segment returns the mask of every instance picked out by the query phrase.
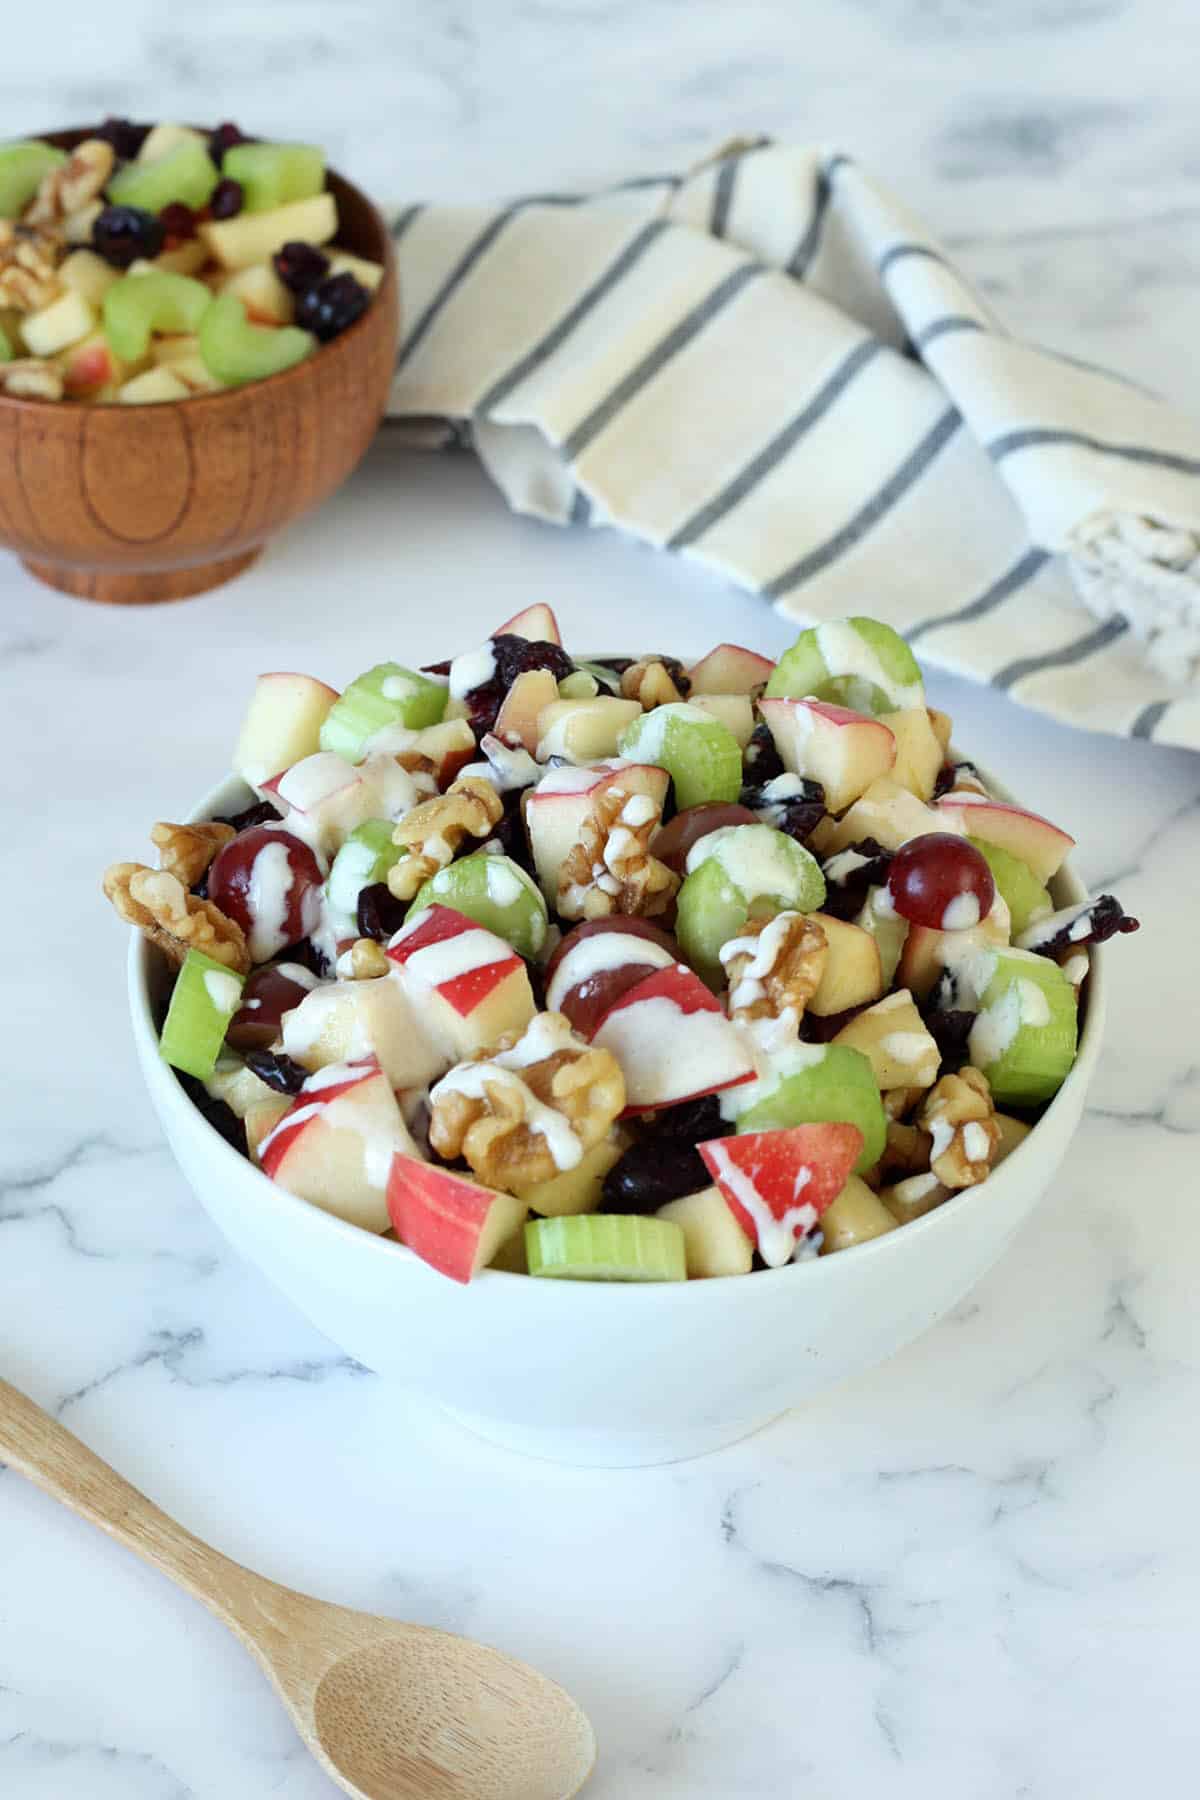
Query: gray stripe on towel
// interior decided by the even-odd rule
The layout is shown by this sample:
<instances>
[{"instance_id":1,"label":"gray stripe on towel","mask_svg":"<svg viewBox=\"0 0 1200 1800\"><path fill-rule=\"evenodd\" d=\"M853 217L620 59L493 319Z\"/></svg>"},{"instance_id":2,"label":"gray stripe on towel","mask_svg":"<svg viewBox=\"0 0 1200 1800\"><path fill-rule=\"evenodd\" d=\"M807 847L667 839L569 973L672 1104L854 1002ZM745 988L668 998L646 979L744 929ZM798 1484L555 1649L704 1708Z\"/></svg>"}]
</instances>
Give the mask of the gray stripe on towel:
<instances>
[{"instance_id":1,"label":"gray stripe on towel","mask_svg":"<svg viewBox=\"0 0 1200 1800\"><path fill-rule=\"evenodd\" d=\"M883 347L877 339L867 339L859 344L838 366L801 411L767 443L737 475L695 512L668 540L666 549L678 550L697 540L741 501L782 460L813 425L825 414L862 368L874 358Z\"/></svg>"},{"instance_id":2,"label":"gray stripe on towel","mask_svg":"<svg viewBox=\"0 0 1200 1800\"><path fill-rule=\"evenodd\" d=\"M933 261L957 273L944 255L931 245L914 242L902 242L892 246L882 257L877 264L877 273L882 279L892 265L901 260L911 258L921 258Z\"/></svg>"},{"instance_id":3,"label":"gray stripe on towel","mask_svg":"<svg viewBox=\"0 0 1200 1800\"><path fill-rule=\"evenodd\" d=\"M425 209L425 204L416 202L401 210L392 221L390 227L390 233L394 243L398 243L410 227Z\"/></svg>"},{"instance_id":4,"label":"gray stripe on towel","mask_svg":"<svg viewBox=\"0 0 1200 1800\"><path fill-rule=\"evenodd\" d=\"M1013 565L974 600L954 611L926 619L901 634L911 644L929 632L949 626L971 622L987 614L1035 577L1051 558L1051 552L1035 547L1028 550Z\"/></svg>"},{"instance_id":5,"label":"gray stripe on towel","mask_svg":"<svg viewBox=\"0 0 1200 1800\"><path fill-rule=\"evenodd\" d=\"M1158 725L1171 705L1171 701L1158 701L1148 705L1139 713L1130 730L1131 737L1148 740L1152 740Z\"/></svg>"},{"instance_id":6,"label":"gray stripe on towel","mask_svg":"<svg viewBox=\"0 0 1200 1800\"><path fill-rule=\"evenodd\" d=\"M1200 459L1139 445L1111 443L1081 432L1050 428L1027 428L1012 431L994 440L986 446L989 457L996 463L1015 451L1036 447L1077 447L1136 463L1159 467L1189 475L1200 475Z\"/></svg>"},{"instance_id":7,"label":"gray stripe on towel","mask_svg":"<svg viewBox=\"0 0 1200 1800\"><path fill-rule=\"evenodd\" d=\"M580 422L562 443L561 450L567 461L577 458L636 394L652 380L671 359L683 349L753 280L767 272L763 264L746 263L730 272L710 293L679 320L664 336Z\"/></svg>"},{"instance_id":8,"label":"gray stripe on towel","mask_svg":"<svg viewBox=\"0 0 1200 1800\"><path fill-rule=\"evenodd\" d=\"M865 536L917 481L942 448L955 434L963 420L955 408L946 411L905 460L871 498L838 532L777 575L762 590L768 598L777 599L799 586L826 567Z\"/></svg>"},{"instance_id":9,"label":"gray stripe on towel","mask_svg":"<svg viewBox=\"0 0 1200 1800\"><path fill-rule=\"evenodd\" d=\"M812 215L795 250L785 266L785 272L797 279L803 279L816 256L826 216L832 199L834 177L839 169L850 164L852 159L844 155L838 155L819 168L815 189Z\"/></svg>"},{"instance_id":10,"label":"gray stripe on towel","mask_svg":"<svg viewBox=\"0 0 1200 1800\"><path fill-rule=\"evenodd\" d=\"M991 685L1006 691L1031 675L1051 669L1067 667L1080 663L1126 633L1129 628L1125 619L1113 618L1091 632L1056 651L1033 657L1016 660L1000 670L991 679Z\"/></svg>"},{"instance_id":11,"label":"gray stripe on towel","mask_svg":"<svg viewBox=\"0 0 1200 1800\"><path fill-rule=\"evenodd\" d=\"M487 390L477 403L475 411L486 416L526 378L552 355L591 310L605 298L667 228L667 220L655 219L644 226L625 246L605 271L582 293L548 332Z\"/></svg>"},{"instance_id":12,"label":"gray stripe on towel","mask_svg":"<svg viewBox=\"0 0 1200 1800\"><path fill-rule=\"evenodd\" d=\"M983 331L987 328L978 320L966 314L946 314L927 325L912 339L913 347L919 351L942 336L954 333Z\"/></svg>"}]
</instances>

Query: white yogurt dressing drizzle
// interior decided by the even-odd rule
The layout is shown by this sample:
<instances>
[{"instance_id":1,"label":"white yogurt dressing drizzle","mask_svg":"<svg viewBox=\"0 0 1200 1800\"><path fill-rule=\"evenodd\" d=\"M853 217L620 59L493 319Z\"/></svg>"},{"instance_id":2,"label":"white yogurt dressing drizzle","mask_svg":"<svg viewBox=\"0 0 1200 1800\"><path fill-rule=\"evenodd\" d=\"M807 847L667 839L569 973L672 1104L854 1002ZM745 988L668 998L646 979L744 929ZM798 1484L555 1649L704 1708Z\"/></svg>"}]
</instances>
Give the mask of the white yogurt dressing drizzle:
<instances>
[{"instance_id":1,"label":"white yogurt dressing drizzle","mask_svg":"<svg viewBox=\"0 0 1200 1800\"><path fill-rule=\"evenodd\" d=\"M567 1117L538 1099L519 1072L574 1041L567 1022L554 1015L537 1015L518 1044L486 1061L457 1064L430 1090L433 1104L442 1093L459 1093L469 1098L486 1099L488 1086L507 1088L519 1097L528 1129L542 1137L557 1169L564 1171L578 1166L584 1150Z\"/></svg>"},{"instance_id":2,"label":"white yogurt dressing drizzle","mask_svg":"<svg viewBox=\"0 0 1200 1800\"><path fill-rule=\"evenodd\" d=\"M652 940L630 933L612 931L592 934L579 940L565 955L555 969L546 993L547 1006L556 1012L566 994L580 984L606 971L629 965L643 965L649 968L671 967L676 959L668 949Z\"/></svg>"},{"instance_id":3,"label":"white yogurt dressing drizzle","mask_svg":"<svg viewBox=\"0 0 1200 1800\"><path fill-rule=\"evenodd\" d=\"M1077 943L1087 936L1091 928L1090 913L1093 903L1090 899L1054 912L1046 913L1027 926L1026 930L1015 940L1019 948L1033 951L1046 944L1061 932L1066 930L1069 942Z\"/></svg>"},{"instance_id":4,"label":"white yogurt dressing drizzle","mask_svg":"<svg viewBox=\"0 0 1200 1800\"><path fill-rule=\"evenodd\" d=\"M811 1180L811 1170L803 1165L796 1170L793 1191L794 1202L778 1219L759 1194L749 1174L735 1165L725 1147L718 1140L709 1147L716 1166L713 1173L735 1198L753 1222L759 1253L769 1267L776 1268L785 1265L794 1255L797 1235L804 1235L816 1225L818 1217L815 1207L800 1197Z\"/></svg>"},{"instance_id":5,"label":"white yogurt dressing drizzle","mask_svg":"<svg viewBox=\"0 0 1200 1800\"><path fill-rule=\"evenodd\" d=\"M536 783L543 773L542 767L522 746L509 746L493 735L488 733L481 741L480 747L486 760L469 764L460 771L461 776L473 776L487 780L500 793L523 789Z\"/></svg>"},{"instance_id":6,"label":"white yogurt dressing drizzle","mask_svg":"<svg viewBox=\"0 0 1200 1800\"><path fill-rule=\"evenodd\" d=\"M800 915L791 910L776 915L759 934L729 939L719 950L720 961L725 969L737 956L747 956L752 959L741 973L728 999L732 1010L747 1008L766 998L765 982L773 971L792 924Z\"/></svg>"},{"instance_id":7,"label":"white yogurt dressing drizzle","mask_svg":"<svg viewBox=\"0 0 1200 1800\"><path fill-rule=\"evenodd\" d=\"M459 656L452 662L449 674L449 693L454 700L463 700L472 691L490 681L495 673L495 658L494 647L490 641L479 649Z\"/></svg>"},{"instance_id":8,"label":"white yogurt dressing drizzle","mask_svg":"<svg viewBox=\"0 0 1200 1800\"><path fill-rule=\"evenodd\" d=\"M325 1089L349 1082L353 1084L349 1092L330 1101L317 1099L285 1115L258 1147L258 1157L261 1163L273 1139L284 1134L291 1135L309 1120L318 1116L330 1130L353 1130L362 1140L363 1168L367 1185L380 1193L387 1187L393 1155L398 1151L413 1155L415 1147L399 1115L385 1122L350 1096L362 1081L369 1078L350 1065L358 1058L352 1056L345 1061L327 1065L307 1078L300 1096L321 1095Z\"/></svg>"},{"instance_id":9,"label":"white yogurt dressing drizzle","mask_svg":"<svg viewBox=\"0 0 1200 1800\"><path fill-rule=\"evenodd\" d=\"M1037 1029L1050 1025L1052 1014L1048 1000L1041 986L1031 978L1019 977L992 1004L978 1014L968 1040L968 1051L972 1065L985 1069L1000 1059L1010 1047L1022 1026Z\"/></svg>"},{"instance_id":10,"label":"white yogurt dressing drizzle","mask_svg":"<svg viewBox=\"0 0 1200 1800\"><path fill-rule=\"evenodd\" d=\"M917 1065L932 1051L936 1056L938 1046L928 1032L902 1032L887 1033L880 1041L880 1048L884 1055L901 1064Z\"/></svg>"},{"instance_id":11,"label":"white yogurt dressing drizzle","mask_svg":"<svg viewBox=\"0 0 1200 1800\"><path fill-rule=\"evenodd\" d=\"M981 915L978 897L973 892L961 892L953 897L943 911L941 926L943 930L952 931L972 928L979 924Z\"/></svg>"},{"instance_id":12,"label":"white yogurt dressing drizzle","mask_svg":"<svg viewBox=\"0 0 1200 1800\"><path fill-rule=\"evenodd\" d=\"M231 973L212 970L204 972L204 985L209 1001L218 1012L231 1015L238 1008L242 985L239 979Z\"/></svg>"},{"instance_id":13,"label":"white yogurt dressing drizzle","mask_svg":"<svg viewBox=\"0 0 1200 1800\"><path fill-rule=\"evenodd\" d=\"M403 966L406 973L431 988L440 988L458 977L490 965L513 960L515 954L508 944L493 934L481 928L462 932L428 945L412 953Z\"/></svg>"},{"instance_id":14,"label":"white yogurt dressing drizzle","mask_svg":"<svg viewBox=\"0 0 1200 1800\"><path fill-rule=\"evenodd\" d=\"M816 627L817 648L828 670L832 675L859 679L882 690L895 710L917 707L923 704L923 688L920 682L905 684L890 676L884 667L878 654L856 628L845 621L824 621Z\"/></svg>"},{"instance_id":15,"label":"white yogurt dressing drizzle","mask_svg":"<svg viewBox=\"0 0 1200 1800\"><path fill-rule=\"evenodd\" d=\"M286 929L293 878L288 845L281 837L265 842L256 855L251 868L246 900L251 923L248 946L254 963L264 963L294 940L295 935Z\"/></svg>"}]
</instances>

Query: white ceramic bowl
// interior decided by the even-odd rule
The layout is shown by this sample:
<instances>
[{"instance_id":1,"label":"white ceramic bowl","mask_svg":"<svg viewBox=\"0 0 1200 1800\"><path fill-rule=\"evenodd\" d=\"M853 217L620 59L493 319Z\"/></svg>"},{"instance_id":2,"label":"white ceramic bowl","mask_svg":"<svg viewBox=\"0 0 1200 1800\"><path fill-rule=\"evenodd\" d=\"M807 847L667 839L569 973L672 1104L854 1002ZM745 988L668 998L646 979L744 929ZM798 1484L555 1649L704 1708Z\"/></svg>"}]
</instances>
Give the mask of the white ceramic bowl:
<instances>
[{"instance_id":1,"label":"white ceramic bowl","mask_svg":"<svg viewBox=\"0 0 1200 1800\"><path fill-rule=\"evenodd\" d=\"M891 1356L953 1307L992 1265L1052 1181L1075 1130L1100 1048L1105 1008L1104 952L1094 953L1078 1061L1036 1128L988 1180L893 1233L837 1254L742 1278L645 1285L550 1281L486 1269L465 1288L436 1273L401 1245L346 1224L284 1191L227 1145L196 1109L158 1052L156 1021L163 1011L167 972L161 956L135 932L129 956L129 992L136 1045L146 1083L174 1155L202 1205L230 1241L338 1345L374 1372L410 1384L483 1438L539 1457L577 1465L632 1466L689 1458L738 1440L818 1391ZM192 819L234 813L253 797L233 778L205 797ZM1060 907L1086 897L1074 874L1063 870L1051 887Z\"/></svg>"}]
</instances>

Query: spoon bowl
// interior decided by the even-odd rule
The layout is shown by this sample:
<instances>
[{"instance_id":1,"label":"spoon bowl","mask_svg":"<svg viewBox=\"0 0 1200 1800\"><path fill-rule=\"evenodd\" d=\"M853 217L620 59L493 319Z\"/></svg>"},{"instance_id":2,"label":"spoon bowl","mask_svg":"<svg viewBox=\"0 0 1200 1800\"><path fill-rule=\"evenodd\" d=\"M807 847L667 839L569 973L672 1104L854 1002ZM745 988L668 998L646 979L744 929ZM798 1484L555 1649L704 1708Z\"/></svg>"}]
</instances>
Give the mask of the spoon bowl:
<instances>
[{"instance_id":1,"label":"spoon bowl","mask_svg":"<svg viewBox=\"0 0 1200 1800\"><path fill-rule=\"evenodd\" d=\"M206 1604L254 1655L273 1682L308 1750L338 1785L356 1800L570 1800L589 1778L597 1752L590 1722L570 1696L540 1673L499 1651L442 1631L354 1611L286 1588L237 1564L186 1531L18 1390L0 1380L0 1460L100 1527Z\"/></svg>"}]
</instances>

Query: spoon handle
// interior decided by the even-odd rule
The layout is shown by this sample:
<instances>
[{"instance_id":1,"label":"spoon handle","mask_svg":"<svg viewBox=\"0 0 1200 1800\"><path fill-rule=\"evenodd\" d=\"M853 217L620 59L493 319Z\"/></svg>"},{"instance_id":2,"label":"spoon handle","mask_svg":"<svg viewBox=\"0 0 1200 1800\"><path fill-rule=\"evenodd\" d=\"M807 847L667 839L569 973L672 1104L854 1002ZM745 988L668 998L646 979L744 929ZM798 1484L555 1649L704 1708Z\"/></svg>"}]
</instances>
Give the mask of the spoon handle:
<instances>
[{"instance_id":1,"label":"spoon handle","mask_svg":"<svg viewBox=\"0 0 1200 1800\"><path fill-rule=\"evenodd\" d=\"M261 1580L184 1529L20 1391L0 1378L0 1459L54 1498L99 1527L207 1605L224 1622L235 1629L244 1624L251 1596Z\"/></svg>"}]
</instances>

